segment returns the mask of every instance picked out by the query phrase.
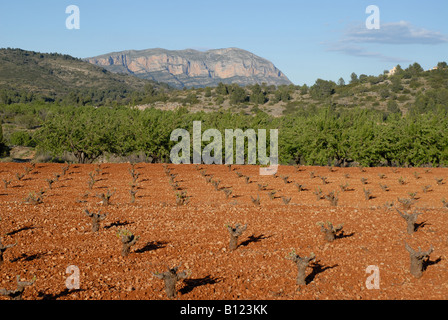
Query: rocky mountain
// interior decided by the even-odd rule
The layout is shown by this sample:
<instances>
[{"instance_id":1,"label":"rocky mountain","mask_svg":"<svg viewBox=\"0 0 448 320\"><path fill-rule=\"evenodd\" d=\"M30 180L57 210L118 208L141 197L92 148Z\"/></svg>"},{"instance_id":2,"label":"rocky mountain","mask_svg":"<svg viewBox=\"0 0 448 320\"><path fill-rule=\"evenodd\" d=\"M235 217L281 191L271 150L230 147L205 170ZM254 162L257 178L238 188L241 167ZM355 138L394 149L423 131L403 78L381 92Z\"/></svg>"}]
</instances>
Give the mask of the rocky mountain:
<instances>
[{"instance_id":1,"label":"rocky mountain","mask_svg":"<svg viewBox=\"0 0 448 320\"><path fill-rule=\"evenodd\" d=\"M141 78L166 83L177 88L183 88L215 86L221 82L226 84L235 83L243 86L263 82L269 85L291 84L289 79L269 61L244 50L236 48L211 50L204 52L191 49L177 51L162 49L134 50L111 53L84 59L92 64L100 66L112 72L119 73L131 74Z\"/></svg>"}]
</instances>

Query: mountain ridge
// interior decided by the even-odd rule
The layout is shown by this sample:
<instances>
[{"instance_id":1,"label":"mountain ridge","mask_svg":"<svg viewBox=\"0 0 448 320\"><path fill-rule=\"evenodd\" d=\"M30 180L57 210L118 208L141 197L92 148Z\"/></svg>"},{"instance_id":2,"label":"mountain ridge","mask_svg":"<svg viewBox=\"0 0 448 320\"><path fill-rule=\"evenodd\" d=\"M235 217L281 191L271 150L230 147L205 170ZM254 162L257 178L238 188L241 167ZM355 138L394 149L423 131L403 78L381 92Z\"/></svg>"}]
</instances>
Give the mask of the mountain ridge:
<instances>
[{"instance_id":1,"label":"mountain ridge","mask_svg":"<svg viewBox=\"0 0 448 320\"><path fill-rule=\"evenodd\" d=\"M193 49L173 50L158 48L139 50L126 50L113 52L82 59L94 65L100 66L111 72L131 74L140 78L166 83L174 87L181 88L216 86L221 82L227 84L235 83L242 86L265 83L269 85L288 85L292 83L281 70L276 67L273 63L246 50L233 47L201 51Z\"/></svg>"}]
</instances>

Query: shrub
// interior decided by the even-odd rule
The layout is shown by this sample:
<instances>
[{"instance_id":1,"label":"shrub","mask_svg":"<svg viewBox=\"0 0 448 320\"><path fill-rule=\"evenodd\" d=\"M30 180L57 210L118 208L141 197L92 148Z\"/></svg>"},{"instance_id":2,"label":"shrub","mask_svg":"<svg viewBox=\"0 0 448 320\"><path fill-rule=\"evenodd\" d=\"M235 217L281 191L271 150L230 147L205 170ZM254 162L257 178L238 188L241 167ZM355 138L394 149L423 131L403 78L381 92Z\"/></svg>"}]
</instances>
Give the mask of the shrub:
<instances>
[{"instance_id":1,"label":"shrub","mask_svg":"<svg viewBox=\"0 0 448 320\"><path fill-rule=\"evenodd\" d=\"M10 144L12 145L28 147L35 147L36 143L33 138L28 132L24 131L16 131L11 134L11 135L9 139Z\"/></svg>"},{"instance_id":2,"label":"shrub","mask_svg":"<svg viewBox=\"0 0 448 320\"><path fill-rule=\"evenodd\" d=\"M0 157L6 156L9 155L9 147L7 146L5 140L4 142L2 127L0 121Z\"/></svg>"}]
</instances>

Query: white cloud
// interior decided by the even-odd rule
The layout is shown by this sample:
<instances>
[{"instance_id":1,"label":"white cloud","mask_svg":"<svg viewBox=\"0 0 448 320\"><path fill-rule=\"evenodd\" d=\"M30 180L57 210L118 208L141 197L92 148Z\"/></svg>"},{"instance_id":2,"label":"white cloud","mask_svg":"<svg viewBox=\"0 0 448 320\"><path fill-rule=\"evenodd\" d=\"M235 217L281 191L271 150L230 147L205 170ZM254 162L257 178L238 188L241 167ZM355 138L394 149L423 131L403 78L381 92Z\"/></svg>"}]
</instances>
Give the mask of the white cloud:
<instances>
[{"instance_id":1,"label":"white cloud","mask_svg":"<svg viewBox=\"0 0 448 320\"><path fill-rule=\"evenodd\" d=\"M448 36L440 33L422 28L415 27L411 23L404 21L393 23L382 23L379 29L369 29L364 25L352 26L347 29L341 39L332 43L327 43L328 51L340 52L348 55L360 57L373 58L389 62L409 62L409 60L397 57L387 56L379 52L372 52L362 46L370 44L393 45L434 45L448 43Z\"/></svg>"},{"instance_id":2,"label":"white cloud","mask_svg":"<svg viewBox=\"0 0 448 320\"><path fill-rule=\"evenodd\" d=\"M358 45L354 45L349 43L334 43L336 44L331 44L327 50L329 51L340 52L352 56L371 58L375 58L381 60L381 61L398 63L411 62L410 60L396 57L387 56L379 52L372 52Z\"/></svg>"},{"instance_id":3,"label":"white cloud","mask_svg":"<svg viewBox=\"0 0 448 320\"><path fill-rule=\"evenodd\" d=\"M448 43L448 36L444 35L439 32L432 31L422 28L415 27L410 23L405 21L401 21L396 23L384 23L380 25L380 29L368 29L364 26L350 28L346 33L344 40L348 42L367 43L390 44L414 44L431 45L444 43Z\"/></svg>"}]
</instances>

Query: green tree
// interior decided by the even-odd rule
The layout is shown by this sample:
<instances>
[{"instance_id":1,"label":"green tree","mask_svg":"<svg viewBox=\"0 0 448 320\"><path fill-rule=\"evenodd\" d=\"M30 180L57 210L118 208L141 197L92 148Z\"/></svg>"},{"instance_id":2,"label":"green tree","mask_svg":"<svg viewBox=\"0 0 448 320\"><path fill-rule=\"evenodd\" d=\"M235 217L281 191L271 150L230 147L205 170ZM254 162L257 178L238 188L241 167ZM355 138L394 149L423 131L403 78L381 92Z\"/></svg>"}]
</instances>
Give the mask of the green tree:
<instances>
[{"instance_id":1,"label":"green tree","mask_svg":"<svg viewBox=\"0 0 448 320\"><path fill-rule=\"evenodd\" d=\"M398 92L403 90L404 88L401 82L401 81L400 77L396 76L393 76L391 80L392 84L391 85L391 91L395 93L399 93Z\"/></svg>"},{"instance_id":2,"label":"green tree","mask_svg":"<svg viewBox=\"0 0 448 320\"><path fill-rule=\"evenodd\" d=\"M309 89L308 85L304 84L305 85L301 86L300 90L300 94L303 95L307 94L309 90Z\"/></svg>"},{"instance_id":3,"label":"green tree","mask_svg":"<svg viewBox=\"0 0 448 320\"><path fill-rule=\"evenodd\" d=\"M255 84L252 88L252 91L249 98L250 102L252 102L256 104L264 104L267 102L266 93L264 92L259 84Z\"/></svg>"},{"instance_id":4,"label":"green tree","mask_svg":"<svg viewBox=\"0 0 448 320\"><path fill-rule=\"evenodd\" d=\"M445 62L438 62L437 67L437 68L441 70L442 69L446 69L448 68L448 64Z\"/></svg>"},{"instance_id":5,"label":"green tree","mask_svg":"<svg viewBox=\"0 0 448 320\"><path fill-rule=\"evenodd\" d=\"M223 84L225 83L220 82L216 88L216 93L220 95L223 95L224 96L229 94L229 90L227 86L227 85Z\"/></svg>"},{"instance_id":6,"label":"green tree","mask_svg":"<svg viewBox=\"0 0 448 320\"><path fill-rule=\"evenodd\" d=\"M359 82L359 80L357 74L353 72L350 77L350 84L355 84Z\"/></svg>"},{"instance_id":7,"label":"green tree","mask_svg":"<svg viewBox=\"0 0 448 320\"><path fill-rule=\"evenodd\" d=\"M32 137L28 132L24 131L14 131L9 138L10 144L13 145L28 147L34 147L37 145L36 144Z\"/></svg>"},{"instance_id":8,"label":"green tree","mask_svg":"<svg viewBox=\"0 0 448 320\"><path fill-rule=\"evenodd\" d=\"M368 76L365 74L361 74L359 77L359 82L362 83L366 83L368 80Z\"/></svg>"},{"instance_id":9,"label":"green tree","mask_svg":"<svg viewBox=\"0 0 448 320\"><path fill-rule=\"evenodd\" d=\"M314 85L310 88L310 92L311 96L315 99L321 99L329 97L335 93L336 83L332 81L328 81L320 79L317 79Z\"/></svg>"},{"instance_id":10,"label":"green tree","mask_svg":"<svg viewBox=\"0 0 448 320\"><path fill-rule=\"evenodd\" d=\"M69 152L73 153L79 163L91 163L110 149L114 141L113 135L116 133L109 129L111 128L112 119L107 112L109 110L102 108L80 107L77 109L68 110L57 114L43 125L36 135L41 149L51 152L55 157L60 156L65 152Z\"/></svg>"},{"instance_id":11,"label":"green tree","mask_svg":"<svg viewBox=\"0 0 448 320\"><path fill-rule=\"evenodd\" d=\"M248 98L247 95L246 90L238 85L233 83L230 95L230 104L234 105L246 102Z\"/></svg>"},{"instance_id":12,"label":"green tree","mask_svg":"<svg viewBox=\"0 0 448 320\"><path fill-rule=\"evenodd\" d=\"M397 113L401 114L401 110L400 109L397 102L393 100L389 100L387 103L387 111L390 113Z\"/></svg>"},{"instance_id":13,"label":"green tree","mask_svg":"<svg viewBox=\"0 0 448 320\"><path fill-rule=\"evenodd\" d=\"M3 135L2 126L0 122L0 157L7 156L9 153L9 149L3 137Z\"/></svg>"}]
</instances>

